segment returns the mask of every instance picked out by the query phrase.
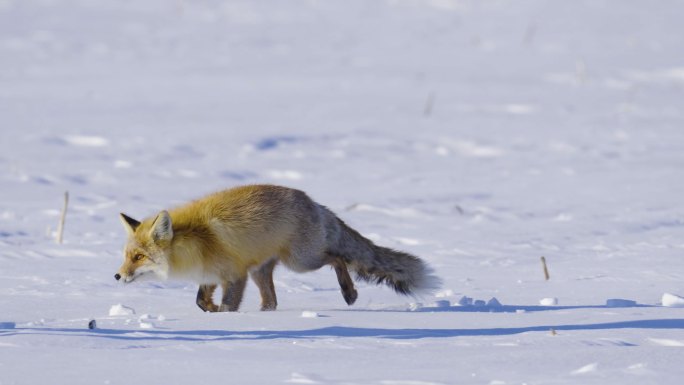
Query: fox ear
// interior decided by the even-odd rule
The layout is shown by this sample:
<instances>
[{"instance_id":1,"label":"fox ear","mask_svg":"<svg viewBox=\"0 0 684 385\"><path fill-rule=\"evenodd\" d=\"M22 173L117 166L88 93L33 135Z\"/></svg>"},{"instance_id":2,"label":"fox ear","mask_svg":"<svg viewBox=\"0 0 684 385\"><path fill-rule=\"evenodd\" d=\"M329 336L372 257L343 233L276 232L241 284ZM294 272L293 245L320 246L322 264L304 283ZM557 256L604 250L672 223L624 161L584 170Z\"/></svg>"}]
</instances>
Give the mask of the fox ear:
<instances>
[{"instance_id":1,"label":"fox ear","mask_svg":"<svg viewBox=\"0 0 684 385\"><path fill-rule=\"evenodd\" d=\"M135 231L140 225L141 223L138 221L122 213L120 213L120 218L123 225L129 235L132 235Z\"/></svg>"},{"instance_id":2,"label":"fox ear","mask_svg":"<svg viewBox=\"0 0 684 385\"><path fill-rule=\"evenodd\" d=\"M160 212L154 221L151 228L150 232L150 236L154 241L155 243L170 242L173 237L173 232L171 218L168 212L164 210Z\"/></svg>"}]
</instances>

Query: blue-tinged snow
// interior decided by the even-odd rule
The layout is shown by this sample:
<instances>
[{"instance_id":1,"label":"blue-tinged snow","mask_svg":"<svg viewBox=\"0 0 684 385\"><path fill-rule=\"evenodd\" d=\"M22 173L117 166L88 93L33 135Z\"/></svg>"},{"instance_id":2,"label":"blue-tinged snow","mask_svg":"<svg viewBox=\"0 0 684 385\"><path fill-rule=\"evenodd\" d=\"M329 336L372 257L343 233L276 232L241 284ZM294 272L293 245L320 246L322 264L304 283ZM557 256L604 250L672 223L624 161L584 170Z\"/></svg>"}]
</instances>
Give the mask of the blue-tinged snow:
<instances>
[{"instance_id":1,"label":"blue-tinged snow","mask_svg":"<svg viewBox=\"0 0 684 385\"><path fill-rule=\"evenodd\" d=\"M653 2L630 1L302 0L127 0L0 0L0 384L181 384L186 383L293 384L679 384L684 376L684 299L684 23L684 3L672 0ZM387 288L358 284L359 300L350 308L343 301L333 270L298 275L279 266L275 275L279 309L260 313L258 291L250 282L240 313L202 313L195 305L196 284L185 282L142 283L123 286L114 280L125 238L118 212L140 218L216 190L247 183L275 183L302 189L376 243L421 255L444 281L442 290L421 298L399 297ZM66 190L71 194L63 245L53 242ZM540 256L546 257L551 280L545 281Z\"/></svg>"}]
</instances>

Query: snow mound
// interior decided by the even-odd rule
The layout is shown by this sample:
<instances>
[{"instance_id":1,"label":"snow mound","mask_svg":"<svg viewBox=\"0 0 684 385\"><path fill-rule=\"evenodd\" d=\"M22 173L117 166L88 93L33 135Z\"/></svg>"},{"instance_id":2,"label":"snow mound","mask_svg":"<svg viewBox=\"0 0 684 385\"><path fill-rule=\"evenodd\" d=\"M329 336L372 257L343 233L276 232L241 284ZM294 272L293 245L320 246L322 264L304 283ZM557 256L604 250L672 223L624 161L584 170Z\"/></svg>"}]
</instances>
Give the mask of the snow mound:
<instances>
[{"instance_id":1,"label":"snow mound","mask_svg":"<svg viewBox=\"0 0 684 385\"><path fill-rule=\"evenodd\" d=\"M457 303L458 306L462 306L489 307L502 307L502 305L497 298L493 297L487 301L478 299L474 299L470 297L464 296L459 299ZM441 301L436 301L439 302Z\"/></svg>"},{"instance_id":2,"label":"snow mound","mask_svg":"<svg viewBox=\"0 0 684 385\"><path fill-rule=\"evenodd\" d=\"M558 305L558 299L554 297L550 297L548 298L544 298L539 301L540 305L545 306L553 306Z\"/></svg>"},{"instance_id":3,"label":"snow mound","mask_svg":"<svg viewBox=\"0 0 684 385\"><path fill-rule=\"evenodd\" d=\"M670 307L684 307L684 297L679 296L674 294L666 293L662 296L661 302L663 306Z\"/></svg>"},{"instance_id":4,"label":"snow mound","mask_svg":"<svg viewBox=\"0 0 684 385\"><path fill-rule=\"evenodd\" d=\"M586 365L572 372L573 375L577 375L586 374L590 373L595 372L598 370L598 364L596 363L592 363L587 365Z\"/></svg>"},{"instance_id":5,"label":"snow mound","mask_svg":"<svg viewBox=\"0 0 684 385\"><path fill-rule=\"evenodd\" d=\"M649 338L649 340L657 345L661 346L674 347L684 347L684 341L683 341L668 339Z\"/></svg>"},{"instance_id":6,"label":"snow mound","mask_svg":"<svg viewBox=\"0 0 684 385\"><path fill-rule=\"evenodd\" d=\"M151 322L144 321L140 321L139 324L140 328L145 329L152 329L155 327L153 323Z\"/></svg>"},{"instance_id":7,"label":"snow mound","mask_svg":"<svg viewBox=\"0 0 684 385\"><path fill-rule=\"evenodd\" d=\"M65 143L73 146L88 147L102 147L106 146L110 143L106 138L95 136L90 136L73 135L69 136L65 136L63 139Z\"/></svg>"},{"instance_id":8,"label":"snow mound","mask_svg":"<svg viewBox=\"0 0 684 385\"><path fill-rule=\"evenodd\" d=\"M109 316L126 316L133 315L135 314L135 310L133 308L125 306L121 304L112 305L109 311Z\"/></svg>"},{"instance_id":9,"label":"snow mound","mask_svg":"<svg viewBox=\"0 0 684 385\"><path fill-rule=\"evenodd\" d=\"M319 316L320 315L316 312L312 311L303 311L301 315L302 318L318 318Z\"/></svg>"}]
</instances>

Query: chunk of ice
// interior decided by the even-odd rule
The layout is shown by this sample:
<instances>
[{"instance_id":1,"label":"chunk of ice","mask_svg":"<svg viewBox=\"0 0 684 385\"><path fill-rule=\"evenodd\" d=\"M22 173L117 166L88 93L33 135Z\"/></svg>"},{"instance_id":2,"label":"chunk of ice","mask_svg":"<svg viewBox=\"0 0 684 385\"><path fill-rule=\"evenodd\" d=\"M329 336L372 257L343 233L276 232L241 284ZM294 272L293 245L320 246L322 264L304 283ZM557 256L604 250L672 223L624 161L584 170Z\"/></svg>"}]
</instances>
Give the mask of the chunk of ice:
<instances>
[{"instance_id":1,"label":"chunk of ice","mask_svg":"<svg viewBox=\"0 0 684 385\"><path fill-rule=\"evenodd\" d=\"M135 310L133 308L125 306L121 304L112 305L109 311L109 316L126 316L135 314Z\"/></svg>"},{"instance_id":2,"label":"chunk of ice","mask_svg":"<svg viewBox=\"0 0 684 385\"><path fill-rule=\"evenodd\" d=\"M684 297L679 296L674 294L666 293L662 296L661 302L663 306L670 307L684 307Z\"/></svg>"},{"instance_id":3,"label":"chunk of ice","mask_svg":"<svg viewBox=\"0 0 684 385\"><path fill-rule=\"evenodd\" d=\"M542 306L554 306L558 304L558 299L554 297L550 297L548 298L544 298L539 301Z\"/></svg>"},{"instance_id":4,"label":"chunk of ice","mask_svg":"<svg viewBox=\"0 0 684 385\"><path fill-rule=\"evenodd\" d=\"M312 311L303 311L301 315L302 318L318 318L319 316L320 315L316 312Z\"/></svg>"}]
</instances>

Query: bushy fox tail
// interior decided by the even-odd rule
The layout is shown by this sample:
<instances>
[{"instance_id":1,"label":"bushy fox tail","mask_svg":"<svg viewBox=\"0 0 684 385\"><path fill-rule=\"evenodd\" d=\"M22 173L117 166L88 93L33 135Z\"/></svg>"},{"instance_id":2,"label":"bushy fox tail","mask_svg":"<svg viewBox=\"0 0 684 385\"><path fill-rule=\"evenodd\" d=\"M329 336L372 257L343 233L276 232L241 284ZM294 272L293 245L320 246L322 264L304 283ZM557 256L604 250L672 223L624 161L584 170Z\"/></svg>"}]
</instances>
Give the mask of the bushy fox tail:
<instances>
[{"instance_id":1,"label":"bushy fox tail","mask_svg":"<svg viewBox=\"0 0 684 385\"><path fill-rule=\"evenodd\" d=\"M411 254L376 245L353 229L337 218L341 231L336 243L330 252L338 255L343 258L351 270L355 272L358 279L379 284L385 283L398 293L406 295L414 295L435 290L441 286L441 280L433 274L432 269L421 259Z\"/></svg>"}]
</instances>

